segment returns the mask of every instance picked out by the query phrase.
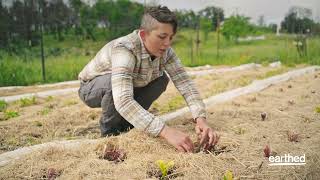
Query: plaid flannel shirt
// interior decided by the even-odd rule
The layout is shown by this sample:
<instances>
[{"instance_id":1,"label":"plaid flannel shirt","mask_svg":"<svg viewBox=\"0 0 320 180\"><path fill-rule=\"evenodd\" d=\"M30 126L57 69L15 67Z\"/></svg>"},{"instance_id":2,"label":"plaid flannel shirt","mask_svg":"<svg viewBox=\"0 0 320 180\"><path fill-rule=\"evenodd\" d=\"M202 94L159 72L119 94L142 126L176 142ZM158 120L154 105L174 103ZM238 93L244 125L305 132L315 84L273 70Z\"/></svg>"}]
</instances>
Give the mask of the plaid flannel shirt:
<instances>
[{"instance_id":1,"label":"plaid flannel shirt","mask_svg":"<svg viewBox=\"0 0 320 180\"><path fill-rule=\"evenodd\" d=\"M165 125L163 120L159 117L157 117L150 113L134 100L133 91L133 87L144 87L153 80L163 75L164 71L166 71L172 81L187 103L192 114L193 118L202 117L206 117L205 105L195 87L172 48L168 48L163 56L152 60L149 54L145 48L139 35L139 31L137 30L128 35L114 40L105 45L85 67L79 74L79 79L83 81L88 81L99 75L103 75L107 73L112 73L111 79L113 96L115 106L120 115L133 125L137 129L145 131L154 136L157 136L161 131Z\"/></svg>"}]
</instances>

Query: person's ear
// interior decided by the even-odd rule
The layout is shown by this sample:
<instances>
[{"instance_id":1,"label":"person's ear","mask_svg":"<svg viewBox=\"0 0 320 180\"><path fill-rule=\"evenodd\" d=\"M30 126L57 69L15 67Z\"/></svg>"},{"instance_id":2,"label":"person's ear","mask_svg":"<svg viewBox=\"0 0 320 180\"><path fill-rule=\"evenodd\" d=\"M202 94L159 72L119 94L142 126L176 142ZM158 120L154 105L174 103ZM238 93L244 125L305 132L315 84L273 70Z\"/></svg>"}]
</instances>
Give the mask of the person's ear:
<instances>
[{"instance_id":1,"label":"person's ear","mask_svg":"<svg viewBox=\"0 0 320 180\"><path fill-rule=\"evenodd\" d=\"M146 33L146 30L142 29L140 29L140 36L143 41L145 41L146 35L147 31Z\"/></svg>"}]
</instances>

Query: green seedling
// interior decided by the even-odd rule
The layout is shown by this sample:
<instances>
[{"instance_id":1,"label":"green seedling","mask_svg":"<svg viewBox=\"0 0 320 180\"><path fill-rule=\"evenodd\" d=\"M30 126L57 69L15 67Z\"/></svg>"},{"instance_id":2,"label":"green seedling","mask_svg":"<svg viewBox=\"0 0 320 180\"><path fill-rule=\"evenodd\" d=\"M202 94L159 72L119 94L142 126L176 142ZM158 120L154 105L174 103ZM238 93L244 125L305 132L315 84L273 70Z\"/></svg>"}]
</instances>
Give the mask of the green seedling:
<instances>
[{"instance_id":1,"label":"green seedling","mask_svg":"<svg viewBox=\"0 0 320 180\"><path fill-rule=\"evenodd\" d=\"M315 109L316 114L317 113L320 113L320 106L317 106Z\"/></svg>"},{"instance_id":2,"label":"green seedling","mask_svg":"<svg viewBox=\"0 0 320 180\"><path fill-rule=\"evenodd\" d=\"M240 127L236 129L236 134L242 135L245 134L246 131L247 130L241 127Z\"/></svg>"},{"instance_id":3,"label":"green seedling","mask_svg":"<svg viewBox=\"0 0 320 180\"><path fill-rule=\"evenodd\" d=\"M157 160L156 163L158 166L162 174L161 180L162 179L168 175L168 171L172 168L174 167L174 161L164 162L166 161L161 160Z\"/></svg>"},{"instance_id":4,"label":"green seedling","mask_svg":"<svg viewBox=\"0 0 320 180\"><path fill-rule=\"evenodd\" d=\"M38 127L42 127L44 125L39 121L34 121L34 125Z\"/></svg>"},{"instance_id":5,"label":"green seedling","mask_svg":"<svg viewBox=\"0 0 320 180\"><path fill-rule=\"evenodd\" d=\"M68 100L64 102L64 105L67 106L73 105L77 104L77 101L73 100Z\"/></svg>"},{"instance_id":6,"label":"green seedling","mask_svg":"<svg viewBox=\"0 0 320 180\"><path fill-rule=\"evenodd\" d=\"M42 115L46 115L52 110L48 108L44 108L43 110L39 111L39 114Z\"/></svg>"},{"instance_id":7,"label":"green seedling","mask_svg":"<svg viewBox=\"0 0 320 180\"><path fill-rule=\"evenodd\" d=\"M1 100L0 101L0 112L2 112L6 109L8 105L5 101Z\"/></svg>"},{"instance_id":8,"label":"green seedling","mask_svg":"<svg viewBox=\"0 0 320 180\"><path fill-rule=\"evenodd\" d=\"M36 97L34 96L31 98L22 98L19 100L21 108L22 107L24 107L36 104Z\"/></svg>"},{"instance_id":9,"label":"green seedling","mask_svg":"<svg viewBox=\"0 0 320 180\"><path fill-rule=\"evenodd\" d=\"M6 110L4 113L4 120L6 120L16 117L20 116L18 115L20 114L16 111L12 110Z\"/></svg>"},{"instance_id":10,"label":"green seedling","mask_svg":"<svg viewBox=\"0 0 320 180\"><path fill-rule=\"evenodd\" d=\"M224 176L223 175L223 180L233 180L233 175L231 171L227 170Z\"/></svg>"},{"instance_id":11,"label":"green seedling","mask_svg":"<svg viewBox=\"0 0 320 180\"><path fill-rule=\"evenodd\" d=\"M49 96L46 98L46 102L49 102L53 100L53 96Z\"/></svg>"}]
</instances>

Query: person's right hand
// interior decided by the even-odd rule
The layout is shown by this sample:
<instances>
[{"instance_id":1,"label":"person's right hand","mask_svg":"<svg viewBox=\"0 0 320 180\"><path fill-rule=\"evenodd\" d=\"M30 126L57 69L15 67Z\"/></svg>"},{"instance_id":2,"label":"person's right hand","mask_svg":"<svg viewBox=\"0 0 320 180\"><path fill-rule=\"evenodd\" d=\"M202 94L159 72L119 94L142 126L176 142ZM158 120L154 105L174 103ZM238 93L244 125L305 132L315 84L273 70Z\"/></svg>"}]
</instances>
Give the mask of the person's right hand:
<instances>
[{"instance_id":1,"label":"person's right hand","mask_svg":"<svg viewBox=\"0 0 320 180\"><path fill-rule=\"evenodd\" d=\"M164 138L167 142L175 147L175 148L181 152L193 152L194 146L189 136L184 133L173 128L171 128L167 126L165 126L160 133L160 136Z\"/></svg>"}]
</instances>

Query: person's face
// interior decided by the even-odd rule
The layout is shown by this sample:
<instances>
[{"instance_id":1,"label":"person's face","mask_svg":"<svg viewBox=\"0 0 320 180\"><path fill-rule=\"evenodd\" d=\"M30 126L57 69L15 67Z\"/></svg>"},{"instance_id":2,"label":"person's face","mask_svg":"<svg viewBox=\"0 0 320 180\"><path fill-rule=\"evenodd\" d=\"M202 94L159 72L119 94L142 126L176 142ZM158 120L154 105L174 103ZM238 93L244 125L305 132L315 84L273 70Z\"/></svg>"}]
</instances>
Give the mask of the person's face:
<instances>
[{"instance_id":1,"label":"person's face","mask_svg":"<svg viewBox=\"0 0 320 180\"><path fill-rule=\"evenodd\" d=\"M172 45L171 44L174 34L172 25L168 24L162 23L157 22L156 27L155 29L150 32L145 31L147 30L142 29L140 30L140 34L143 41L145 47L150 54L154 56L159 57L163 56L167 48L168 48Z\"/></svg>"}]
</instances>

